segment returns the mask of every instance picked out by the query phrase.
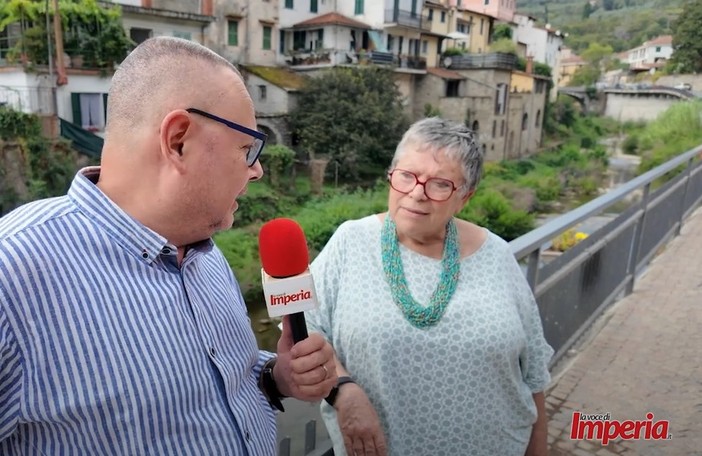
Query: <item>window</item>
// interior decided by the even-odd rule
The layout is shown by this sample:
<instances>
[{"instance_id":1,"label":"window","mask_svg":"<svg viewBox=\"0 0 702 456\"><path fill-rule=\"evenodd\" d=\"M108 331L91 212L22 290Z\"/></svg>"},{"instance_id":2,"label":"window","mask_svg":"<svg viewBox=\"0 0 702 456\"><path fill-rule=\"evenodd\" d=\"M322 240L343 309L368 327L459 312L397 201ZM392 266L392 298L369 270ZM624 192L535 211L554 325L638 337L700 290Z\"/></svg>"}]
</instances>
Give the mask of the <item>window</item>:
<instances>
[{"instance_id":1,"label":"window","mask_svg":"<svg viewBox=\"0 0 702 456\"><path fill-rule=\"evenodd\" d=\"M293 34L293 50L304 50L305 48L305 32L303 31L294 31Z\"/></svg>"},{"instance_id":2,"label":"window","mask_svg":"<svg viewBox=\"0 0 702 456\"><path fill-rule=\"evenodd\" d=\"M316 40L311 43L311 47L313 50L316 49L321 49L323 48L324 36L324 29L319 29L317 32L317 40Z\"/></svg>"},{"instance_id":3,"label":"window","mask_svg":"<svg viewBox=\"0 0 702 456\"><path fill-rule=\"evenodd\" d=\"M364 13L364 0L355 0L355 4L354 13L356 15L363 15Z\"/></svg>"},{"instance_id":4,"label":"window","mask_svg":"<svg viewBox=\"0 0 702 456\"><path fill-rule=\"evenodd\" d=\"M258 86L259 92L259 100L262 101L266 100L267 96L267 87L264 85L260 85Z\"/></svg>"},{"instance_id":5,"label":"window","mask_svg":"<svg viewBox=\"0 0 702 456\"><path fill-rule=\"evenodd\" d=\"M522 130L526 130L528 127L528 114L526 113L523 114L522 123Z\"/></svg>"},{"instance_id":6,"label":"window","mask_svg":"<svg viewBox=\"0 0 702 456\"><path fill-rule=\"evenodd\" d=\"M0 59L4 59L13 47L20 41L22 34L22 30L21 26L19 22L15 22L7 25L4 29L0 30Z\"/></svg>"},{"instance_id":7,"label":"window","mask_svg":"<svg viewBox=\"0 0 702 456\"><path fill-rule=\"evenodd\" d=\"M279 32L279 50L280 54L284 54L286 50L285 45L285 31L281 30Z\"/></svg>"},{"instance_id":8,"label":"window","mask_svg":"<svg viewBox=\"0 0 702 456\"><path fill-rule=\"evenodd\" d=\"M191 32L174 31L173 34L174 37L179 38L185 39L187 40L191 40L192 38Z\"/></svg>"},{"instance_id":9,"label":"window","mask_svg":"<svg viewBox=\"0 0 702 456\"><path fill-rule=\"evenodd\" d=\"M475 134L479 133L479 122L476 120L475 120L472 125L472 129Z\"/></svg>"},{"instance_id":10,"label":"window","mask_svg":"<svg viewBox=\"0 0 702 456\"><path fill-rule=\"evenodd\" d=\"M294 0L285 0L285 8L289 9L293 9L294 8L293 1Z\"/></svg>"},{"instance_id":11,"label":"window","mask_svg":"<svg viewBox=\"0 0 702 456\"><path fill-rule=\"evenodd\" d=\"M495 115L502 115L505 113L507 92L507 84L501 83L497 85L497 90L495 102Z\"/></svg>"},{"instance_id":12,"label":"window","mask_svg":"<svg viewBox=\"0 0 702 456\"><path fill-rule=\"evenodd\" d=\"M394 37L390 34L388 34L387 41L387 48L389 52L393 52L394 50Z\"/></svg>"},{"instance_id":13,"label":"window","mask_svg":"<svg viewBox=\"0 0 702 456\"><path fill-rule=\"evenodd\" d=\"M433 20L433 9L429 9L428 12L427 20L430 22Z\"/></svg>"},{"instance_id":14,"label":"window","mask_svg":"<svg viewBox=\"0 0 702 456\"><path fill-rule=\"evenodd\" d=\"M655 52L657 52L657 53L661 51L661 47L659 46L660 47L656 47Z\"/></svg>"},{"instance_id":15,"label":"window","mask_svg":"<svg viewBox=\"0 0 702 456\"><path fill-rule=\"evenodd\" d=\"M501 122L500 133L500 137L504 137L505 133L505 121L504 118Z\"/></svg>"},{"instance_id":16,"label":"window","mask_svg":"<svg viewBox=\"0 0 702 456\"><path fill-rule=\"evenodd\" d=\"M411 0L411 16L414 17L416 16L417 12L417 0Z\"/></svg>"},{"instance_id":17,"label":"window","mask_svg":"<svg viewBox=\"0 0 702 456\"><path fill-rule=\"evenodd\" d=\"M317 13L318 11L318 0L310 0L310 12Z\"/></svg>"},{"instance_id":18,"label":"window","mask_svg":"<svg viewBox=\"0 0 702 456\"><path fill-rule=\"evenodd\" d=\"M484 0L484 5L489 5L490 0Z\"/></svg>"},{"instance_id":19,"label":"window","mask_svg":"<svg viewBox=\"0 0 702 456\"><path fill-rule=\"evenodd\" d=\"M541 116L541 112L542 111L538 110L536 115L535 122L535 127L537 127L537 129L540 125Z\"/></svg>"},{"instance_id":20,"label":"window","mask_svg":"<svg viewBox=\"0 0 702 456\"><path fill-rule=\"evenodd\" d=\"M130 28L130 38L137 44L139 44L146 40L152 36L152 29L134 28Z\"/></svg>"},{"instance_id":21,"label":"window","mask_svg":"<svg viewBox=\"0 0 702 456\"><path fill-rule=\"evenodd\" d=\"M494 139L496 136L496 131L497 121L495 120L493 120L492 131L492 138Z\"/></svg>"},{"instance_id":22,"label":"window","mask_svg":"<svg viewBox=\"0 0 702 456\"><path fill-rule=\"evenodd\" d=\"M443 11L441 13L441 23L445 23L446 19L446 13L447 12Z\"/></svg>"},{"instance_id":23,"label":"window","mask_svg":"<svg viewBox=\"0 0 702 456\"><path fill-rule=\"evenodd\" d=\"M457 6L460 7L462 6L462 0L458 0L457 2Z\"/></svg>"},{"instance_id":24,"label":"window","mask_svg":"<svg viewBox=\"0 0 702 456\"><path fill-rule=\"evenodd\" d=\"M71 93L71 97L73 116L73 123L82 127L83 129L91 131L99 131L104 130L106 113L105 111L106 107L107 94L101 93Z\"/></svg>"},{"instance_id":25,"label":"window","mask_svg":"<svg viewBox=\"0 0 702 456\"><path fill-rule=\"evenodd\" d=\"M228 46L238 46L238 21L232 20L228 20Z\"/></svg>"},{"instance_id":26,"label":"window","mask_svg":"<svg viewBox=\"0 0 702 456\"><path fill-rule=\"evenodd\" d=\"M268 26L264 26L263 29L263 49L266 50L271 50L272 27Z\"/></svg>"},{"instance_id":27,"label":"window","mask_svg":"<svg viewBox=\"0 0 702 456\"><path fill-rule=\"evenodd\" d=\"M422 43L422 54L427 54L428 50L428 42L427 40L423 40Z\"/></svg>"},{"instance_id":28,"label":"window","mask_svg":"<svg viewBox=\"0 0 702 456\"><path fill-rule=\"evenodd\" d=\"M458 97L459 95L459 87L460 81L456 80L450 80L446 81L446 92L445 96L448 97Z\"/></svg>"}]
</instances>

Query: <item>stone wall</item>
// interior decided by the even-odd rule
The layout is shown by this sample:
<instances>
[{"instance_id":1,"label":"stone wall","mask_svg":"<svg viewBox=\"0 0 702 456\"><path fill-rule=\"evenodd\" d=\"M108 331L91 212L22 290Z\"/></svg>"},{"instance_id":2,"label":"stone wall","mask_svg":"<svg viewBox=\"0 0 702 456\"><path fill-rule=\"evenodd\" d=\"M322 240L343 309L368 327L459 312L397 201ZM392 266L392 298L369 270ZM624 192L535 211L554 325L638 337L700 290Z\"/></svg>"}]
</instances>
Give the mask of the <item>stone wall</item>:
<instances>
[{"instance_id":1,"label":"stone wall","mask_svg":"<svg viewBox=\"0 0 702 456\"><path fill-rule=\"evenodd\" d=\"M29 168L28 158L19 143L15 142L7 142L0 140L0 216L17 206L19 201L26 201L29 197L29 190L27 186L27 175Z\"/></svg>"}]
</instances>

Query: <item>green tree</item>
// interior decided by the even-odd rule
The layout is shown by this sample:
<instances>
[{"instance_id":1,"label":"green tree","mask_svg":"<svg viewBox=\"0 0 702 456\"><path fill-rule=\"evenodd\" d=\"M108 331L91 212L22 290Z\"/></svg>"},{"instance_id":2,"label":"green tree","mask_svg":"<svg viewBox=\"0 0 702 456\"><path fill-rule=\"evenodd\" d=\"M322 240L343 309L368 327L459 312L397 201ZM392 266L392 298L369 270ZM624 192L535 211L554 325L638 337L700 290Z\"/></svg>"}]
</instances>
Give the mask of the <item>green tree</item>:
<instances>
[{"instance_id":1,"label":"green tree","mask_svg":"<svg viewBox=\"0 0 702 456\"><path fill-rule=\"evenodd\" d=\"M584 60L589 64L577 70L570 82L571 86L593 85L599 78L601 74L601 69L606 66L611 59L613 52L612 46L607 45L603 45L593 42L588 47L581 55Z\"/></svg>"},{"instance_id":2,"label":"green tree","mask_svg":"<svg viewBox=\"0 0 702 456\"><path fill-rule=\"evenodd\" d=\"M687 3L684 7L682 13L673 25L673 46L674 52L672 58L672 67L675 72L687 73L692 72L696 73L702 71L702 26L702 0L694 0Z\"/></svg>"},{"instance_id":3,"label":"green tree","mask_svg":"<svg viewBox=\"0 0 702 456\"><path fill-rule=\"evenodd\" d=\"M512 40L512 29L509 25L505 24L497 24L494 28L492 36L490 41L496 41L502 39L507 39Z\"/></svg>"},{"instance_id":4,"label":"green tree","mask_svg":"<svg viewBox=\"0 0 702 456\"><path fill-rule=\"evenodd\" d=\"M326 158L338 164L340 177L347 179L373 179L381 175L390 163L395 148L407 124L403 111L400 92L395 84L392 71L371 66L362 68L335 68L310 81L301 91L296 108L290 114L291 127L300 141L300 145L311 158Z\"/></svg>"},{"instance_id":5,"label":"green tree","mask_svg":"<svg viewBox=\"0 0 702 456\"><path fill-rule=\"evenodd\" d=\"M585 19L589 18L590 16L594 11L594 9L589 0L587 0L583 8L582 18Z\"/></svg>"}]
</instances>

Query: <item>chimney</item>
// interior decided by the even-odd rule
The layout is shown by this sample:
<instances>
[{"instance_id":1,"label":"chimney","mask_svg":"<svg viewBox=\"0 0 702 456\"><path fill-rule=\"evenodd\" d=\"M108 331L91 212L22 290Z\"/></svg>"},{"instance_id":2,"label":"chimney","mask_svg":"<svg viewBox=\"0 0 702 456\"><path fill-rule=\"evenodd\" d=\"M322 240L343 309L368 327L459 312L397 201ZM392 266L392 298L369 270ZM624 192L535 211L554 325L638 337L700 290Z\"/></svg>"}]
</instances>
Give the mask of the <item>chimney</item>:
<instances>
[{"instance_id":1,"label":"chimney","mask_svg":"<svg viewBox=\"0 0 702 456\"><path fill-rule=\"evenodd\" d=\"M145 8L152 8L152 0L142 0L142 7Z\"/></svg>"},{"instance_id":2,"label":"chimney","mask_svg":"<svg viewBox=\"0 0 702 456\"><path fill-rule=\"evenodd\" d=\"M533 74L533 56L528 56L526 60L526 73L531 74Z\"/></svg>"},{"instance_id":3,"label":"chimney","mask_svg":"<svg viewBox=\"0 0 702 456\"><path fill-rule=\"evenodd\" d=\"M202 15L211 16L213 15L213 1L211 0L202 0L201 5L201 13Z\"/></svg>"}]
</instances>

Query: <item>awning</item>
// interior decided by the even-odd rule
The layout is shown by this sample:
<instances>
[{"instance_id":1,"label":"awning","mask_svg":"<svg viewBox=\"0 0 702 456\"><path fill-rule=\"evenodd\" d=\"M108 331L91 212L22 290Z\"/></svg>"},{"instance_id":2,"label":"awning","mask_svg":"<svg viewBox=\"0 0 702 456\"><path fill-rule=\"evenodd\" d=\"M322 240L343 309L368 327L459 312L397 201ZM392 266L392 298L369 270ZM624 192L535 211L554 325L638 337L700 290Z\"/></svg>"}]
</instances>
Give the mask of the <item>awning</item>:
<instances>
[{"instance_id":1,"label":"awning","mask_svg":"<svg viewBox=\"0 0 702 456\"><path fill-rule=\"evenodd\" d=\"M64 138L70 140L73 148L77 151L92 158L100 158L103 145L104 139L96 135L89 131L85 130L79 126L60 118L60 135Z\"/></svg>"},{"instance_id":2,"label":"awning","mask_svg":"<svg viewBox=\"0 0 702 456\"><path fill-rule=\"evenodd\" d=\"M381 32L373 30L369 30L368 33L369 37L373 42L375 46L375 50L383 52L387 52L386 44Z\"/></svg>"}]
</instances>

